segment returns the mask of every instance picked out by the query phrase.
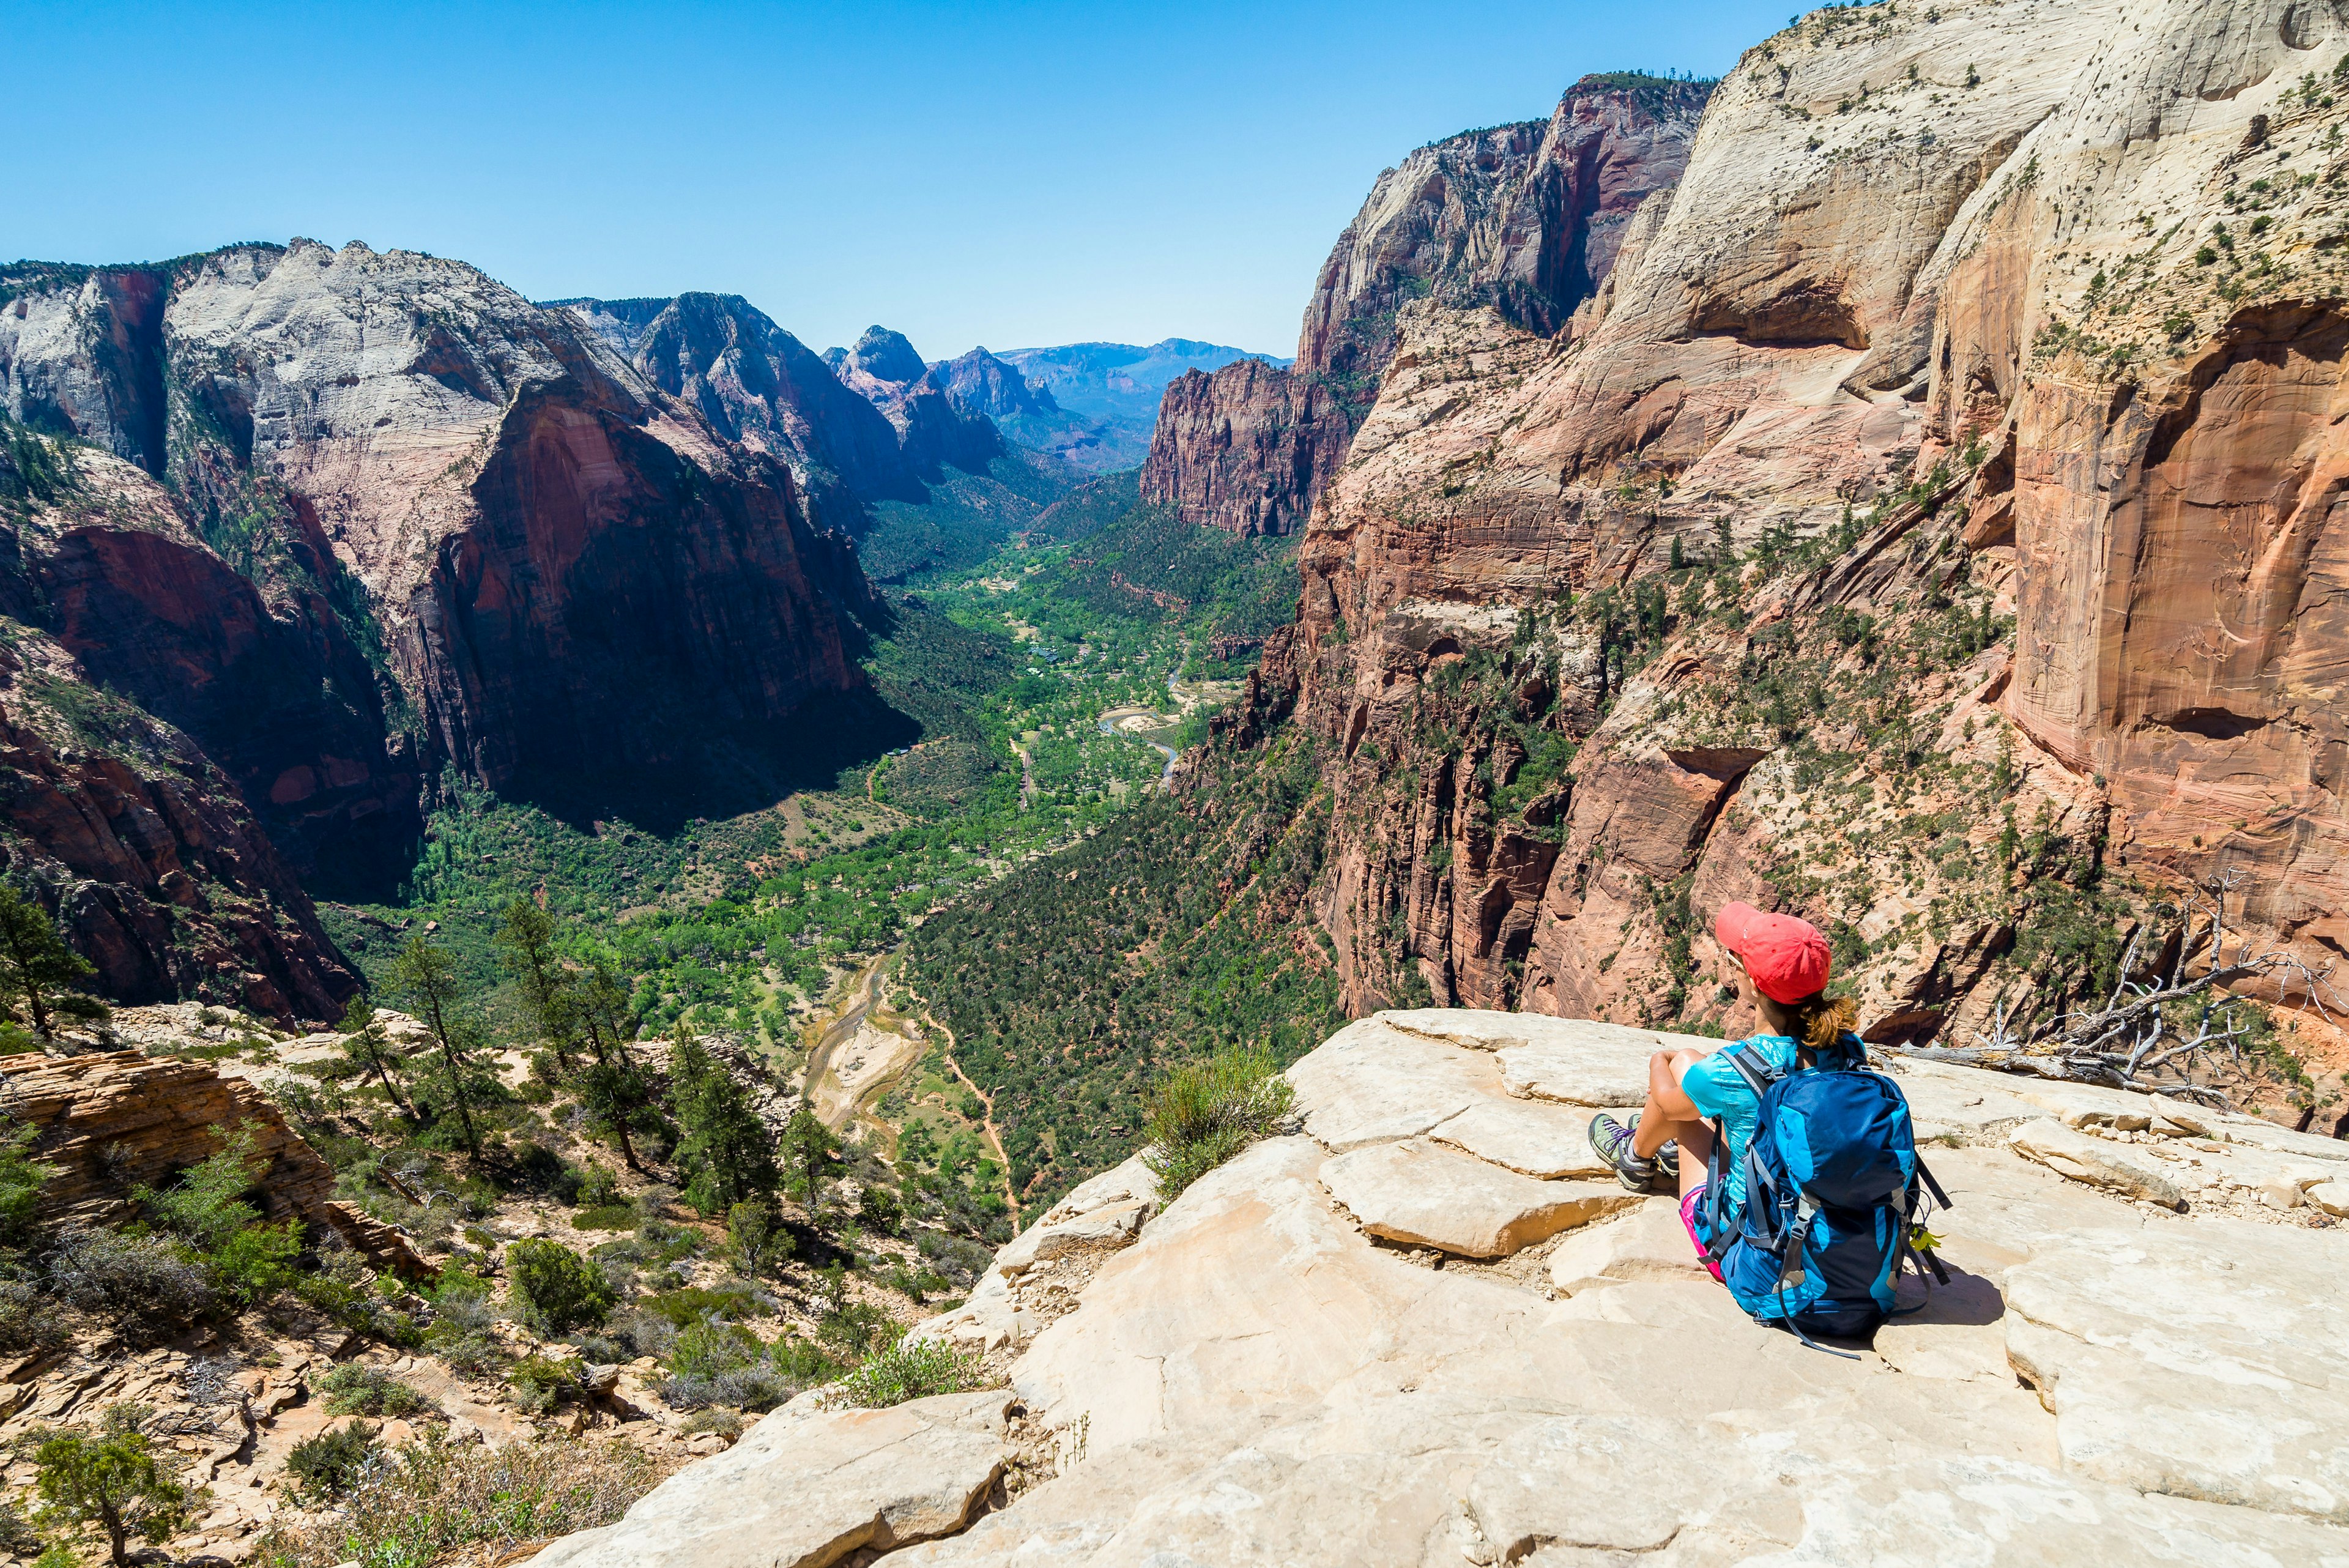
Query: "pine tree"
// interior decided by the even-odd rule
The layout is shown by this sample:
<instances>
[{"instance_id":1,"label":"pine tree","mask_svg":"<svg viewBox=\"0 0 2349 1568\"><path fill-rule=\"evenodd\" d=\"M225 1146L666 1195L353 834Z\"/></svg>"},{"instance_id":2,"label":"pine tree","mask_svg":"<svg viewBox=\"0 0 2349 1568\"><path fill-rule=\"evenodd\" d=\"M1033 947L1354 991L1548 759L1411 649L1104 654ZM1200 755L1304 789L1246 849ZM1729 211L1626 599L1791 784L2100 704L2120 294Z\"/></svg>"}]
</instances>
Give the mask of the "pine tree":
<instances>
[{"instance_id":1,"label":"pine tree","mask_svg":"<svg viewBox=\"0 0 2349 1568\"><path fill-rule=\"evenodd\" d=\"M571 987L553 943L555 929L553 919L529 898L517 895L503 910L503 922L494 940L502 963L517 981L524 1010L542 1039L552 1046L564 1073L573 1071L571 1050L575 1039L576 1022Z\"/></svg>"},{"instance_id":2,"label":"pine tree","mask_svg":"<svg viewBox=\"0 0 2349 1568\"><path fill-rule=\"evenodd\" d=\"M446 950L419 934L410 937L392 964L391 982L421 1012L440 1055L450 1105L457 1111L468 1153L478 1157L481 1146L471 1106L470 1054L477 1043L473 1031L456 1014L461 993L453 960Z\"/></svg>"},{"instance_id":3,"label":"pine tree","mask_svg":"<svg viewBox=\"0 0 2349 1568\"><path fill-rule=\"evenodd\" d=\"M734 1076L678 1023L671 1067L670 1107L682 1132L678 1162L691 1174L682 1195L698 1212L710 1217L727 1213L734 1204L772 1195L781 1182L774 1158L774 1141Z\"/></svg>"},{"instance_id":4,"label":"pine tree","mask_svg":"<svg viewBox=\"0 0 2349 1568\"><path fill-rule=\"evenodd\" d=\"M781 1137L782 1154L792 1171L793 1183L812 1214L820 1205L823 1181L836 1158L840 1143L834 1134L805 1106L792 1116Z\"/></svg>"},{"instance_id":5,"label":"pine tree","mask_svg":"<svg viewBox=\"0 0 2349 1568\"><path fill-rule=\"evenodd\" d=\"M21 1004L36 1033L45 1042L54 1041L56 1021L60 1018L94 1021L109 1016L103 1002L71 989L96 972L92 966L67 944L57 926L38 902L7 881L0 880L0 984L12 1000Z\"/></svg>"},{"instance_id":6,"label":"pine tree","mask_svg":"<svg viewBox=\"0 0 2349 1568\"><path fill-rule=\"evenodd\" d=\"M412 1123L419 1119L413 1105L402 1095L392 1069L405 1064L391 1047L385 1028L374 1019L375 1006L363 997L353 999L341 1023L343 1033L342 1047L347 1059L364 1071L374 1073L392 1102Z\"/></svg>"},{"instance_id":7,"label":"pine tree","mask_svg":"<svg viewBox=\"0 0 2349 1568\"><path fill-rule=\"evenodd\" d=\"M626 992L606 960L597 959L584 979L567 981L564 1004L583 1032L595 1060L579 1080L581 1102L591 1116L617 1136L626 1164L634 1171L644 1172L630 1131L651 1119L651 1087L627 1051L627 1042L635 1030Z\"/></svg>"}]
</instances>

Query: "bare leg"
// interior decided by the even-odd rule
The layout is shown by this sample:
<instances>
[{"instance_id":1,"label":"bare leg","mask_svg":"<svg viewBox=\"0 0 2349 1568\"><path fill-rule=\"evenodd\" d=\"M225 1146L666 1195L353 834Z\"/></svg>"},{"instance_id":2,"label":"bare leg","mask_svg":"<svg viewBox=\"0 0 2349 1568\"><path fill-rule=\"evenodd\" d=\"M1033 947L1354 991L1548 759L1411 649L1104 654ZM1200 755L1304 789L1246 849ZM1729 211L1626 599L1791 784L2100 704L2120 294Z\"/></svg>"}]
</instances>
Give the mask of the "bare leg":
<instances>
[{"instance_id":1,"label":"bare leg","mask_svg":"<svg viewBox=\"0 0 2349 1568\"><path fill-rule=\"evenodd\" d=\"M1688 1050L1655 1053L1651 1058L1649 1090L1634 1132L1632 1153L1643 1158L1651 1158L1667 1140L1677 1142L1680 1151L1680 1190L1683 1196L1703 1183L1713 1140L1711 1129L1680 1085L1680 1077L1689 1064L1703 1058L1706 1053Z\"/></svg>"}]
</instances>

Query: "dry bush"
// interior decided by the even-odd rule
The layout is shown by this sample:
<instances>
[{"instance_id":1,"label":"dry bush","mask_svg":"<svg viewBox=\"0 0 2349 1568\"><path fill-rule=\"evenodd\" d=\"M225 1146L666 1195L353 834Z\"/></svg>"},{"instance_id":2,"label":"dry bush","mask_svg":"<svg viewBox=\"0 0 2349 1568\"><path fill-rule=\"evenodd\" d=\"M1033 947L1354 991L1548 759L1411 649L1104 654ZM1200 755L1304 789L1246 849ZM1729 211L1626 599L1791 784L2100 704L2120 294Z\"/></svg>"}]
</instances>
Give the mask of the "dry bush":
<instances>
[{"instance_id":1,"label":"dry bush","mask_svg":"<svg viewBox=\"0 0 2349 1568\"><path fill-rule=\"evenodd\" d=\"M618 1442L517 1443L495 1450L475 1444L452 1444L435 1437L392 1450L331 1511L303 1521L280 1522L257 1542L254 1563L271 1568L324 1568L356 1560L373 1568L431 1568L492 1562L527 1544L614 1522L666 1473L650 1458Z\"/></svg>"}]
</instances>

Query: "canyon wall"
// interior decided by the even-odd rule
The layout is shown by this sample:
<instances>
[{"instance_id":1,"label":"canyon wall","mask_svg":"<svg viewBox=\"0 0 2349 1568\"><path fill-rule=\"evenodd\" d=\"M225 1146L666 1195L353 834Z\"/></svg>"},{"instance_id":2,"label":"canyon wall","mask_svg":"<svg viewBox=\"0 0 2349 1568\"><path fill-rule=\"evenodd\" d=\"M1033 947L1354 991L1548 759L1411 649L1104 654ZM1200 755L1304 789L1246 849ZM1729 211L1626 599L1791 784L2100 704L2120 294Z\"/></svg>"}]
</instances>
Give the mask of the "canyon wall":
<instances>
[{"instance_id":1,"label":"canyon wall","mask_svg":"<svg viewBox=\"0 0 2349 1568\"><path fill-rule=\"evenodd\" d=\"M1340 465L1393 356L1398 311L1415 299L1433 298L1458 309L1487 305L1526 331L1554 334L1603 283L1643 202L1678 179L1710 84L1632 76L1587 78L1568 91L1550 118L1471 132L1422 148L1382 175L1323 265L1306 313L1294 367L1286 370L1250 360L1185 376L1167 389L1143 477L1144 499L1174 506L1186 520L1245 534L1294 533Z\"/></svg>"},{"instance_id":2,"label":"canyon wall","mask_svg":"<svg viewBox=\"0 0 2349 1568\"><path fill-rule=\"evenodd\" d=\"M2321 969L2344 950L2340 576L2343 237L2349 96L2332 77L2349 29L2330 9L2274 0L1959 0L1930 9L1826 9L1753 48L1713 92L1676 188L1653 192L1616 232L1615 265L1556 333L1492 303L1404 305L1377 398L1303 540L1300 620L1269 652L1236 739L1290 716L1325 738L1340 817L1321 909L1354 1008L1410 997L1740 1029L1708 932L1711 911L1733 896L1797 910L1829 929L1879 1038L1968 1040L1996 1009L2077 995L2141 934L2140 964L2179 939L2179 891L2221 883L2228 921ZM2269 992L2302 1006L2309 981L2289 975Z\"/></svg>"},{"instance_id":3,"label":"canyon wall","mask_svg":"<svg viewBox=\"0 0 2349 1568\"><path fill-rule=\"evenodd\" d=\"M823 702L866 698L848 642L869 592L846 535L812 517L791 463L817 468L833 489L918 487L888 419L740 302L697 296L638 316L537 307L461 263L298 241L288 247L244 246L151 268L14 267L0 276L0 410L20 425L91 443L59 449L20 429L9 438L68 476L36 497L14 485L6 614L62 649L76 680L104 688L235 784L237 832L281 846L295 867L396 866L415 830L420 791L444 763L503 789L685 763L712 733L790 753L797 719ZM278 996L314 1017L349 983L321 937L307 955L247 922L233 968L271 974ZM11 862L65 877L47 896L78 908L90 881L111 907L169 902L154 864L109 879L91 855L32 834ZM211 854L183 843L202 897L264 902L310 937L316 927L273 854ZM191 971L176 960L103 958L126 996L185 988ZM640 369L613 345L627 326ZM108 946L77 916L94 957Z\"/></svg>"}]
</instances>

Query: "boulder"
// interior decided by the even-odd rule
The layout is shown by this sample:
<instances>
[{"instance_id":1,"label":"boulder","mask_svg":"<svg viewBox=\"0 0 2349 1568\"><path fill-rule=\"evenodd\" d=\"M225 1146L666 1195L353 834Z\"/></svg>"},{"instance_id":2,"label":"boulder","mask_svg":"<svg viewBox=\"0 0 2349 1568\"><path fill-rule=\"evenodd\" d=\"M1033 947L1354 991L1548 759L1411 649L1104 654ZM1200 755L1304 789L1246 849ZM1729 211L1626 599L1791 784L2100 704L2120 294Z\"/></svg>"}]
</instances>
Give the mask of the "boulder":
<instances>
[{"instance_id":1,"label":"boulder","mask_svg":"<svg viewBox=\"0 0 2349 1568\"><path fill-rule=\"evenodd\" d=\"M962 1528L1003 1472L1006 1392L941 1396L877 1411L778 1412L759 1422L736 1446L682 1470L643 1497L615 1524L565 1537L533 1559L533 1568L824 1568L859 1552L881 1552L955 1532Z\"/></svg>"},{"instance_id":2,"label":"boulder","mask_svg":"<svg viewBox=\"0 0 2349 1568\"><path fill-rule=\"evenodd\" d=\"M1415 1140L1361 1148L1331 1158L1320 1169L1321 1181L1372 1236L1478 1258L1506 1257L1528 1245L1642 1200L1616 1183L1540 1181Z\"/></svg>"}]
</instances>

